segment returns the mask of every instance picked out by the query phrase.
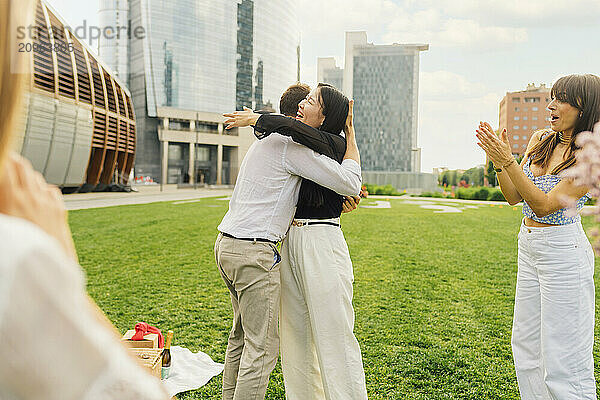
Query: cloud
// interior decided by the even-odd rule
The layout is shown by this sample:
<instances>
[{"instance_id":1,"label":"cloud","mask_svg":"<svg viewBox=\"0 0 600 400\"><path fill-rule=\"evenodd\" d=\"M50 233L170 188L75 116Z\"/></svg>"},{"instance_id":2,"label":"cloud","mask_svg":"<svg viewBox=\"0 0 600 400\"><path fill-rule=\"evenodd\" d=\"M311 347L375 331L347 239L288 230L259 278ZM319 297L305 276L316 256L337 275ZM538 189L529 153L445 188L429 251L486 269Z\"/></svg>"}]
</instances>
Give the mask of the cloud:
<instances>
[{"instance_id":1,"label":"cloud","mask_svg":"<svg viewBox=\"0 0 600 400\"><path fill-rule=\"evenodd\" d=\"M442 47L459 48L470 51L496 51L500 48L504 49L527 41L528 37L527 30L523 28L518 28L494 26L485 26L474 20L466 19L449 19L445 20L439 19L435 25L428 26L416 18L408 25L398 25L392 22L389 26L389 30L383 37L384 42L398 42L400 37L403 42L422 42L429 43L434 47ZM436 19L430 16L430 22Z\"/></svg>"},{"instance_id":2,"label":"cloud","mask_svg":"<svg viewBox=\"0 0 600 400\"><path fill-rule=\"evenodd\" d=\"M487 91L486 87L483 83L472 82L468 81L464 76L448 71L436 71L432 72L420 71L420 94L421 98L429 100L448 100L460 98L461 99L468 99L477 98Z\"/></svg>"},{"instance_id":3,"label":"cloud","mask_svg":"<svg viewBox=\"0 0 600 400\"><path fill-rule=\"evenodd\" d=\"M474 131L480 120L486 120L494 126L498 125L498 106L503 94L492 91L484 83L471 81L465 76L447 71L420 72L419 133L419 145L422 149L422 171L429 172L432 168L446 166L452 168L468 168L484 163L485 156L476 143Z\"/></svg>"},{"instance_id":4,"label":"cloud","mask_svg":"<svg viewBox=\"0 0 600 400\"><path fill-rule=\"evenodd\" d=\"M312 37L330 38L332 34L336 35L341 34L343 40L344 31L353 30L366 30L375 34L385 32L385 20L402 18L406 13L401 6L389 0L373 0L369 1L359 0L330 0L324 1L298 0L298 19L301 23L303 33Z\"/></svg>"},{"instance_id":5,"label":"cloud","mask_svg":"<svg viewBox=\"0 0 600 400\"><path fill-rule=\"evenodd\" d=\"M480 21L484 24L492 24L498 26L528 28L593 25L597 25L600 12L600 2L596 0L490 0L486 1L476 0L409 0L404 3L408 8L425 10L434 9L443 10L448 17L462 19L468 18L473 20Z\"/></svg>"},{"instance_id":6,"label":"cloud","mask_svg":"<svg viewBox=\"0 0 600 400\"><path fill-rule=\"evenodd\" d=\"M474 50L495 50L524 42L528 39L526 29L514 27L489 24L484 25L476 18L466 12L460 17L447 15L444 8L438 5L417 9L388 0L333 0L317 2L310 0L299 0L299 19L306 22L302 26L303 36L310 42L319 42L335 40L343 48L343 32L351 30L366 30L370 38L381 39L384 43L406 43L410 42L429 43L433 46L448 47L455 47Z\"/></svg>"}]
</instances>

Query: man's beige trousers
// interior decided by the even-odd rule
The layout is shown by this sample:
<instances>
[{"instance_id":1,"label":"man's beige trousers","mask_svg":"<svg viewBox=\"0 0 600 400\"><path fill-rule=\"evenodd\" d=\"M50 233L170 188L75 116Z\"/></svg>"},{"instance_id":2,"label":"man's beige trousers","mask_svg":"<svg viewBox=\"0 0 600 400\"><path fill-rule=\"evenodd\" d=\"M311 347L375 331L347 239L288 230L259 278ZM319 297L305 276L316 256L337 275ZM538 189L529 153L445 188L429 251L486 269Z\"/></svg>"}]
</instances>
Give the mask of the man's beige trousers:
<instances>
[{"instance_id":1,"label":"man's beige trousers","mask_svg":"<svg viewBox=\"0 0 600 400\"><path fill-rule=\"evenodd\" d=\"M280 257L276 247L271 243L233 239L219 234L215 244L215 257L221 275L230 293L234 316L232 329L229 336L224 369L222 399L227 400L264 400L270 374L276 363L279 350L278 317L280 294L280 278L279 265Z\"/></svg>"}]
</instances>

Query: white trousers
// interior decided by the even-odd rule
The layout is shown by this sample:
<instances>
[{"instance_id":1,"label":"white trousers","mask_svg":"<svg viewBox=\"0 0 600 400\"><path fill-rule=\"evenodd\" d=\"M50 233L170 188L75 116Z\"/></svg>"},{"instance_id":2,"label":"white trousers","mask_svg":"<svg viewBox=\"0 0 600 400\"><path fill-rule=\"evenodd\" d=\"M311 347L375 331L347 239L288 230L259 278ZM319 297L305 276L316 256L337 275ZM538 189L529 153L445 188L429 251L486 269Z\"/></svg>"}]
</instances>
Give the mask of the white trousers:
<instances>
[{"instance_id":1,"label":"white trousers","mask_svg":"<svg viewBox=\"0 0 600 400\"><path fill-rule=\"evenodd\" d=\"M518 242L518 271L512 337L512 346L517 377L521 398L525 400L540 399L572 400L587 399L596 399L593 354L595 300L593 275L594 271L594 253L580 223L569 225L537 228L521 225Z\"/></svg>"},{"instance_id":2,"label":"white trousers","mask_svg":"<svg viewBox=\"0 0 600 400\"><path fill-rule=\"evenodd\" d=\"M353 288L353 271L347 245L340 228L328 225L309 225L300 227L292 226L282 245L281 282L280 336L282 365L286 396L290 400L363 400L367 398L364 372L359 344L353 333L354 323L354 312L352 304Z\"/></svg>"}]
</instances>

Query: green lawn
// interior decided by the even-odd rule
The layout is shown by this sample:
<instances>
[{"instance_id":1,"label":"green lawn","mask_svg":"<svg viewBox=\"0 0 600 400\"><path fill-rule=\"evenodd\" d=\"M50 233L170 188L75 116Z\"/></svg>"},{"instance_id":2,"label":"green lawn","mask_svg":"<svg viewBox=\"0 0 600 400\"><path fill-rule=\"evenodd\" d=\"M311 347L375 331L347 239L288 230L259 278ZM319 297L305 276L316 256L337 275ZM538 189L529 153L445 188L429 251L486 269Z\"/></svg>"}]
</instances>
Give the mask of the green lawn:
<instances>
[{"instance_id":1,"label":"green lawn","mask_svg":"<svg viewBox=\"0 0 600 400\"><path fill-rule=\"evenodd\" d=\"M361 345L369 399L518 399L510 346L510 336L516 269L516 236L521 217L520 209L483 206L456 214L437 214L414 205L405 205L399 200L393 200L391 209L363 209L343 217L343 227L354 265L355 287L356 334ZM227 202L207 199L198 202L182 204L164 203L75 211L69 215L81 263L87 272L89 292L122 333L139 321L145 321L162 329L175 331L174 344L205 352L218 362L223 362L231 315L228 293L216 269L212 252L217 226L227 209ZM178 399L218 399L220 394L220 375L200 390L179 395ZM266 399L285 399L279 362L269 383ZM596 345L596 365L600 361Z\"/></svg>"}]
</instances>

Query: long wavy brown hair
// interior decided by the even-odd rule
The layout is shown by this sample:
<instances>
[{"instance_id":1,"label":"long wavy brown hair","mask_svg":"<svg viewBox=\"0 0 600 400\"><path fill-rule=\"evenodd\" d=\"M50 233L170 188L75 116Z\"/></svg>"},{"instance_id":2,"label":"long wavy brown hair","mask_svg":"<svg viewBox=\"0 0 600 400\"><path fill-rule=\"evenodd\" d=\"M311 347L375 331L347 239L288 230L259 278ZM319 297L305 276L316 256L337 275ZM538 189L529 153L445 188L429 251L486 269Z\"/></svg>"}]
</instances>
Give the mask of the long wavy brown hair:
<instances>
[{"instance_id":1,"label":"long wavy brown hair","mask_svg":"<svg viewBox=\"0 0 600 400\"><path fill-rule=\"evenodd\" d=\"M18 52L17 39L18 28L28 26L32 20L32 15L34 0L0 0L0 170L7 153L12 147L13 130L21 109L21 103L24 85L31 77L28 63L30 55ZM30 40L29 36L21 41Z\"/></svg>"},{"instance_id":2,"label":"long wavy brown hair","mask_svg":"<svg viewBox=\"0 0 600 400\"><path fill-rule=\"evenodd\" d=\"M587 74L583 75L570 75L560 78L553 86L551 90L551 95L552 99L567 103L579 110L580 114L576 122L573 133L568 147L563 155L564 161L555 167L551 172L552 176L558 174L562 171L574 165L576 161L575 157L575 153L578 148L576 144L576 139L578 134L585 131L592 131L595 124L600 121L600 78L592 74ZM531 157L532 164L539 165L541 168L546 169L553 153L559 143L559 131L552 134L548 135L538 143L527 153L527 157Z\"/></svg>"}]
</instances>

